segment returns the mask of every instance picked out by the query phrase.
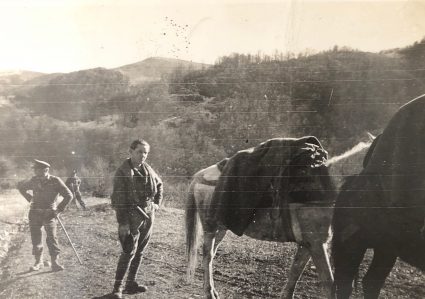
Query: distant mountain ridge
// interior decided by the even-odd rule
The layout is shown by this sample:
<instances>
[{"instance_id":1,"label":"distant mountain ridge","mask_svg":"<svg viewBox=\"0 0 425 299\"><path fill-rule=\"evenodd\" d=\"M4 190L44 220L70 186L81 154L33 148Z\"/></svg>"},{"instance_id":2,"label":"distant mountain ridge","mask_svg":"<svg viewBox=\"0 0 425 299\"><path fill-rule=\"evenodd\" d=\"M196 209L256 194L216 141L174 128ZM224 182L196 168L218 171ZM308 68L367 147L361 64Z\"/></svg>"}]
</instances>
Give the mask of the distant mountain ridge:
<instances>
[{"instance_id":1,"label":"distant mountain ridge","mask_svg":"<svg viewBox=\"0 0 425 299\"><path fill-rule=\"evenodd\" d=\"M175 72L182 74L197 70L206 69L209 65L182 60L167 58L153 57L133 64L125 65L121 67L109 69L99 67L67 73L35 74L33 76L27 75L28 80L24 81L24 78L19 78L19 85L6 85L8 89L3 91L4 96L13 96L13 102L22 107L28 108L34 112L51 116L59 119L71 121L82 120L86 121L95 119L110 112L116 105L114 98L123 98L127 101L140 102L139 96L145 87L143 83L155 82L162 79L167 80ZM123 102L118 105L123 107Z\"/></svg>"},{"instance_id":2,"label":"distant mountain ridge","mask_svg":"<svg viewBox=\"0 0 425 299\"><path fill-rule=\"evenodd\" d=\"M100 67L96 68L82 70L66 73L45 73L21 70L0 71L0 91L12 89L20 89L20 85L25 85L24 89L28 90L32 87L40 85L49 85L51 81L58 77L70 77L75 78L75 75L82 75L86 73L93 73L92 70L101 69L107 72L108 71L115 72L117 71L128 78L131 84L156 81L161 79L171 74L178 69L185 71L198 70L207 68L211 65L178 59L158 57L152 57L135 63L125 65L115 68L108 69Z\"/></svg>"},{"instance_id":3,"label":"distant mountain ridge","mask_svg":"<svg viewBox=\"0 0 425 299\"><path fill-rule=\"evenodd\" d=\"M7 71L0 71L0 91L15 87L20 85L29 80L45 75L44 73L22 70L9 70Z\"/></svg>"},{"instance_id":4,"label":"distant mountain ridge","mask_svg":"<svg viewBox=\"0 0 425 299\"><path fill-rule=\"evenodd\" d=\"M184 60L169 58L155 57L151 57L139 62L122 66L112 70L117 70L130 79L131 83L139 83L147 81L154 81L159 80L165 76L170 74L177 69L188 70L198 70L206 68L211 65Z\"/></svg>"}]
</instances>

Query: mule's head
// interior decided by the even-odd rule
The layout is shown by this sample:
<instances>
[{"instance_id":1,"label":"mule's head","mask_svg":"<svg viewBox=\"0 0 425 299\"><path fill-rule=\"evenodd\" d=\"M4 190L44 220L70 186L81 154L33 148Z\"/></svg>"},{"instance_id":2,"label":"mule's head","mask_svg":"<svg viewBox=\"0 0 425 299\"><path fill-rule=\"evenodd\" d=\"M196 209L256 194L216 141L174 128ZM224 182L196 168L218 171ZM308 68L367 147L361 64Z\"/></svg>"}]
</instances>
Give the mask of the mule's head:
<instances>
[{"instance_id":1,"label":"mule's head","mask_svg":"<svg viewBox=\"0 0 425 299\"><path fill-rule=\"evenodd\" d=\"M316 157L307 152L299 155L293 160L287 168L284 174L286 189L292 202L307 203L326 203L333 202L336 195L335 188L330 176L328 168L326 167L324 163L326 159Z\"/></svg>"}]
</instances>

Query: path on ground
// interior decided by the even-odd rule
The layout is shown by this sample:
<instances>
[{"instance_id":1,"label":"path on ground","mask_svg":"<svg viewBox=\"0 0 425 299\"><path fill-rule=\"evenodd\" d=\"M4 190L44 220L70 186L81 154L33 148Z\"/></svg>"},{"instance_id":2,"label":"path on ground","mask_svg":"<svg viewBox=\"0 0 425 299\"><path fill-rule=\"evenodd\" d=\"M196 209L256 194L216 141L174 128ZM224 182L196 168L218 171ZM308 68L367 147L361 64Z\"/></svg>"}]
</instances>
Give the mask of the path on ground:
<instances>
[{"instance_id":1,"label":"path on ground","mask_svg":"<svg viewBox=\"0 0 425 299\"><path fill-rule=\"evenodd\" d=\"M60 272L51 272L49 267L37 272L27 272L34 261L31 252L31 243L27 225L17 234L11 249L1 265L2 275L0 279L0 298L56 298L105 298L112 289L114 273L120 250L120 245L117 239L117 226L114 213L107 204L97 204L93 203L86 212L75 208L67 210L61 217L84 264L79 264L62 231L57 232L62 249L61 260L67 269ZM278 298L281 290L287 278L289 266L295 249L295 245L258 241L245 237L240 238L228 233L220 248L216 259L214 276L217 288L223 298ZM171 208L163 208L157 214L153 237L146 251L138 280L148 286L149 290L146 294L129 295L124 298L203 298L202 287L202 273L198 265L194 283L185 282L184 214L182 210ZM390 276L382 293L382 298L425 298L424 281L425 275L399 261ZM296 290L296 298L323 298L315 272L309 264ZM358 293L353 298L359 298Z\"/></svg>"}]
</instances>

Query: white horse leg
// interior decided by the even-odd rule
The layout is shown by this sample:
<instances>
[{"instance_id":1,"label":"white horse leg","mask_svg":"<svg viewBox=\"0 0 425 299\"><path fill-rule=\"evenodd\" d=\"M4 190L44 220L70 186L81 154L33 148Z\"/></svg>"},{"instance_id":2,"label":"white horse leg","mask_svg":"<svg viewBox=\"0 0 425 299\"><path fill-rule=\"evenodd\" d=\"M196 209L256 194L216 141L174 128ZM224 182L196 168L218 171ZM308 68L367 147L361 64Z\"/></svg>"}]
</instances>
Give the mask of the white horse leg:
<instances>
[{"instance_id":1,"label":"white horse leg","mask_svg":"<svg viewBox=\"0 0 425 299\"><path fill-rule=\"evenodd\" d=\"M325 243L319 244L321 243L312 243L310 249L310 253L317 270L320 281L325 292L327 298L333 298L332 292L333 278L333 274L331 268L327 251L327 244Z\"/></svg>"},{"instance_id":2,"label":"white horse leg","mask_svg":"<svg viewBox=\"0 0 425 299\"><path fill-rule=\"evenodd\" d=\"M216 234L214 245L214 250L213 255L215 258L218 248L218 247L221 242L224 238L226 234L226 230L219 230Z\"/></svg>"},{"instance_id":3,"label":"white horse leg","mask_svg":"<svg viewBox=\"0 0 425 299\"><path fill-rule=\"evenodd\" d=\"M281 298L291 299L292 298L299 278L302 274L307 263L310 259L310 253L308 249L298 244L297 250L290 271L287 283L282 293L281 294Z\"/></svg>"},{"instance_id":4,"label":"white horse leg","mask_svg":"<svg viewBox=\"0 0 425 299\"><path fill-rule=\"evenodd\" d=\"M203 285L206 298L211 299L218 299L219 297L217 292L214 287L213 272L213 263L215 243L216 236L216 232L204 232L203 256L203 261L202 261L204 273L203 281Z\"/></svg>"}]
</instances>

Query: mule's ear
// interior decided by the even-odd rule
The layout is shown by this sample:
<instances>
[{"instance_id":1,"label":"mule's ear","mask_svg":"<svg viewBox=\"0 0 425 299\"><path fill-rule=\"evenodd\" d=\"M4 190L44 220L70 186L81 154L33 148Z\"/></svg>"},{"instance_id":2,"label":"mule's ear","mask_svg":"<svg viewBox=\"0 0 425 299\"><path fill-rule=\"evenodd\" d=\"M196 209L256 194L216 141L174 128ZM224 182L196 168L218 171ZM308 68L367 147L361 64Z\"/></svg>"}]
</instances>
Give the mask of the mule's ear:
<instances>
[{"instance_id":1,"label":"mule's ear","mask_svg":"<svg viewBox=\"0 0 425 299\"><path fill-rule=\"evenodd\" d=\"M328 157L328 155L327 151L320 147L314 144L306 144L306 146L299 149L294 157L300 157L302 158L304 162L302 164L307 166L308 165L312 168L319 167L323 165L326 161Z\"/></svg>"},{"instance_id":2,"label":"mule's ear","mask_svg":"<svg viewBox=\"0 0 425 299\"><path fill-rule=\"evenodd\" d=\"M369 132L367 132L368 138L369 136L369 141L372 142L376 139L376 136L375 136Z\"/></svg>"}]
</instances>

